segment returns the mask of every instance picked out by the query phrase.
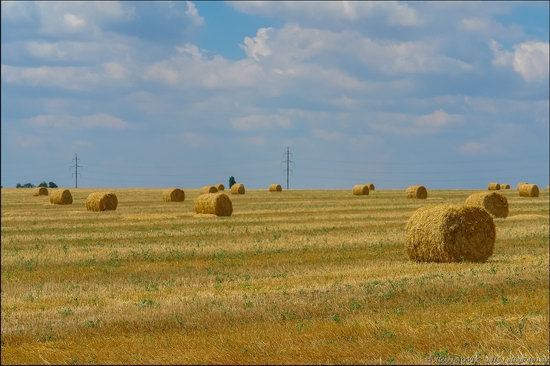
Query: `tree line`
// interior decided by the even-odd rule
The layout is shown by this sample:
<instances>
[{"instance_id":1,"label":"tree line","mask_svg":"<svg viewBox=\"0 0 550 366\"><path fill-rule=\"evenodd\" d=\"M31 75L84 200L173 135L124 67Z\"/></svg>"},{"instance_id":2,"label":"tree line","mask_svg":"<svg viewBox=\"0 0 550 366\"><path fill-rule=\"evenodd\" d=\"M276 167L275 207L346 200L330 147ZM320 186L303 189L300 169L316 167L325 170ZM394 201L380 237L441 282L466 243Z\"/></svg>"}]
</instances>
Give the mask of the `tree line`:
<instances>
[{"instance_id":1,"label":"tree line","mask_svg":"<svg viewBox=\"0 0 550 366\"><path fill-rule=\"evenodd\" d=\"M58 188L57 184L53 183L55 182L50 182L48 183L44 181L43 181L36 186L37 187L54 188ZM27 183L23 184L17 183L16 186L16 188L34 188L35 186L35 185L31 183Z\"/></svg>"}]
</instances>

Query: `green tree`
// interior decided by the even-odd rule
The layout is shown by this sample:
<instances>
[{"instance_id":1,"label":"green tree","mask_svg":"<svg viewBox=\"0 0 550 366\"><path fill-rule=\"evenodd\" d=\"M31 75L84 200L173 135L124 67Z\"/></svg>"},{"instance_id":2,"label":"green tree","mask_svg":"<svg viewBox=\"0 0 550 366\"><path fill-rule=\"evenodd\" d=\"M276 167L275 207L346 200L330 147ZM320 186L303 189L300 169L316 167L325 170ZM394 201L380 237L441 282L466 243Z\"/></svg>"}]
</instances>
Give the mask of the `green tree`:
<instances>
[{"instance_id":1,"label":"green tree","mask_svg":"<svg viewBox=\"0 0 550 366\"><path fill-rule=\"evenodd\" d=\"M43 187L47 188L48 187L48 183L44 181L42 181L39 185L38 183L38 187Z\"/></svg>"},{"instance_id":2,"label":"green tree","mask_svg":"<svg viewBox=\"0 0 550 366\"><path fill-rule=\"evenodd\" d=\"M23 186L19 183L17 183L16 186L16 188L20 188Z\"/></svg>"},{"instance_id":3,"label":"green tree","mask_svg":"<svg viewBox=\"0 0 550 366\"><path fill-rule=\"evenodd\" d=\"M48 188L58 188L57 184L56 184L53 182L49 182L48 186L50 187Z\"/></svg>"},{"instance_id":4,"label":"green tree","mask_svg":"<svg viewBox=\"0 0 550 366\"><path fill-rule=\"evenodd\" d=\"M236 182L235 178L232 175L229 179L229 188L231 188Z\"/></svg>"}]
</instances>

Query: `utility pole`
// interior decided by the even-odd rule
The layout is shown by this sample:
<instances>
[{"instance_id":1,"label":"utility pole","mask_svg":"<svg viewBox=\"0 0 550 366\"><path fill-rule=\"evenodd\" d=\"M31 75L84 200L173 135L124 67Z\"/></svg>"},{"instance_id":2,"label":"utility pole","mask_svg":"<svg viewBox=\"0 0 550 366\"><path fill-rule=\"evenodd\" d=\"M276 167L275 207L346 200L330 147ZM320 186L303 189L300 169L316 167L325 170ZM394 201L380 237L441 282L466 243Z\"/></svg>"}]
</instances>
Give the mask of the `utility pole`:
<instances>
[{"instance_id":1,"label":"utility pole","mask_svg":"<svg viewBox=\"0 0 550 366\"><path fill-rule=\"evenodd\" d=\"M73 165L70 167L75 169L75 171L73 174L75 177L75 188L78 188L78 174L79 176L78 169L78 168L83 166L78 165L78 163L79 160L77 155L75 152L75 158L71 161L74 161L74 165Z\"/></svg>"},{"instance_id":2,"label":"utility pole","mask_svg":"<svg viewBox=\"0 0 550 366\"><path fill-rule=\"evenodd\" d=\"M290 152L289 146L288 148L287 146L286 157L284 161L281 162L285 164L286 164L285 173L286 171L286 188L289 189L289 176L292 172L292 170L290 167L291 165L294 166L294 162L289 158L293 155Z\"/></svg>"}]
</instances>

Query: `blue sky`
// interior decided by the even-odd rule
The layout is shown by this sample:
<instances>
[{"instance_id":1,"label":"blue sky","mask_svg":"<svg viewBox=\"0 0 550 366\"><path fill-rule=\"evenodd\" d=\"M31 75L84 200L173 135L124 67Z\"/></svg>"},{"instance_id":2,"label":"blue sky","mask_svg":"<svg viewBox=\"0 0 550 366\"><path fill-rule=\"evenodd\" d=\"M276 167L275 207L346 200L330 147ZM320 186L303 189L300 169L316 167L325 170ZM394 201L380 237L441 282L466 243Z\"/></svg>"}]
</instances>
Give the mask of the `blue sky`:
<instances>
[{"instance_id":1,"label":"blue sky","mask_svg":"<svg viewBox=\"0 0 550 366\"><path fill-rule=\"evenodd\" d=\"M549 171L549 2L316 2L1 2L1 183L5 187L48 180L70 188L74 183L69 164L77 152L82 166L79 187L194 187L226 181L231 174L252 189L286 181L281 161L288 145L295 160L291 188L348 188L357 183L371 181L383 188L402 188L412 184L423 184L430 188L482 188L491 180L513 184L523 180L547 186Z\"/></svg>"}]
</instances>

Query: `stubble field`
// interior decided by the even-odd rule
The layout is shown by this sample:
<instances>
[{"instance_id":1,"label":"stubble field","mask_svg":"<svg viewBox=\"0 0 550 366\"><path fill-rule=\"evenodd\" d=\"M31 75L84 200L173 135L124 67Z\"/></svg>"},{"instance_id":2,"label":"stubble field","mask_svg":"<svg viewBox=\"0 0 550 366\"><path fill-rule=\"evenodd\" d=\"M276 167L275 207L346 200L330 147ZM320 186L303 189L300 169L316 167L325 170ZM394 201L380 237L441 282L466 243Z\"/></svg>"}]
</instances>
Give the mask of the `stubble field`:
<instances>
[{"instance_id":1,"label":"stubble field","mask_svg":"<svg viewBox=\"0 0 550 366\"><path fill-rule=\"evenodd\" d=\"M116 189L119 205L115 212L87 212L84 202L91 189L71 189L75 203L65 206L50 205L47 197L33 197L28 189L1 189L1 364L26 363L377 363L548 363L549 247L549 190L542 190L539 198L520 198L515 190L505 191L510 207L510 217L496 220L497 236L494 255L486 263L430 264L409 262L404 249L405 223L415 209L425 205L460 203L473 191L430 191L428 200L405 199L403 191L377 190L366 196L352 196L350 190L300 190L275 193L250 189L244 196L230 195L235 213L229 218L194 217L194 201L199 191L187 189L184 203L163 203L160 189Z\"/></svg>"}]
</instances>

